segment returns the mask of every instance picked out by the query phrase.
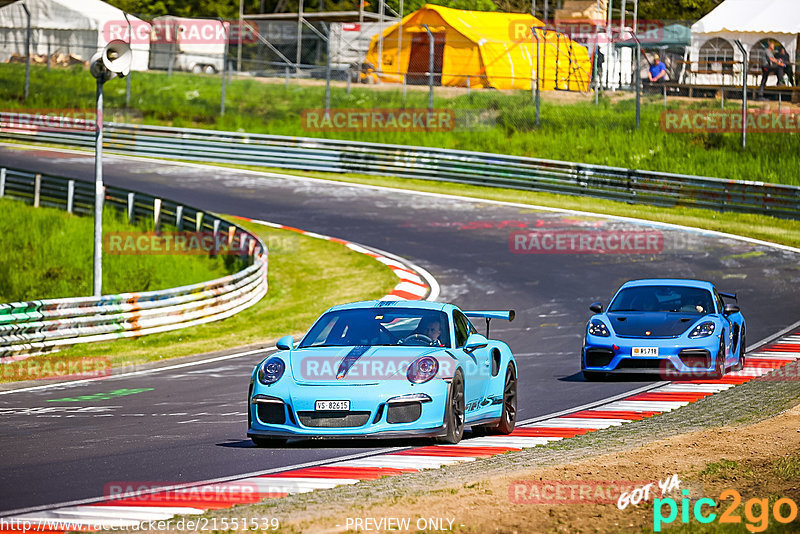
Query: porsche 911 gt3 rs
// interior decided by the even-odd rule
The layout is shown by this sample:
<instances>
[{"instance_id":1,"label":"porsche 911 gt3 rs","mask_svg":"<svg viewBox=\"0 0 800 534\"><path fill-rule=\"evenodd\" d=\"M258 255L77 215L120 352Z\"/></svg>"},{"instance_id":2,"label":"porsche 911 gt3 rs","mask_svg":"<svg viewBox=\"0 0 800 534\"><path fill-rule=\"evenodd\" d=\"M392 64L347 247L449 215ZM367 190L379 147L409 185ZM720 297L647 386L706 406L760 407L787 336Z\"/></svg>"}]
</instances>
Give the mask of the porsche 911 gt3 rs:
<instances>
[{"instance_id":1,"label":"porsche 911 gt3 rs","mask_svg":"<svg viewBox=\"0 0 800 534\"><path fill-rule=\"evenodd\" d=\"M517 366L512 353L506 344L480 335L467 317L484 319L488 322L495 317L513 321L514 311L462 311L455 305L422 301L368 301L337 306L325 311L298 344L288 335L277 342L278 352L271 354L255 367L251 376L248 400L248 435L256 445L267 446L291 437L322 438L433 437L449 444L461 440L465 426L506 434L513 430L516 419Z\"/></svg>"}]
</instances>

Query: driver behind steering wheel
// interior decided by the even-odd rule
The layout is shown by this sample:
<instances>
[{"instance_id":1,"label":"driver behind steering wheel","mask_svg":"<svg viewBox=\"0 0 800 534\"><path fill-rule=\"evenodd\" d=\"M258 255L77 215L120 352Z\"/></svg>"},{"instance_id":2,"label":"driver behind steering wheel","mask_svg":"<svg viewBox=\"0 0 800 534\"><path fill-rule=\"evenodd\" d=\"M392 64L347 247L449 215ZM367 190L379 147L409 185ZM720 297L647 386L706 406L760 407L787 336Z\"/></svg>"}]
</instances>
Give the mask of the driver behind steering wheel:
<instances>
[{"instance_id":1,"label":"driver behind steering wheel","mask_svg":"<svg viewBox=\"0 0 800 534\"><path fill-rule=\"evenodd\" d=\"M441 325L439 320L435 318L423 318L420 322L415 332L416 333L425 336L431 340L431 345L441 347L443 345L439 339L441 332Z\"/></svg>"}]
</instances>

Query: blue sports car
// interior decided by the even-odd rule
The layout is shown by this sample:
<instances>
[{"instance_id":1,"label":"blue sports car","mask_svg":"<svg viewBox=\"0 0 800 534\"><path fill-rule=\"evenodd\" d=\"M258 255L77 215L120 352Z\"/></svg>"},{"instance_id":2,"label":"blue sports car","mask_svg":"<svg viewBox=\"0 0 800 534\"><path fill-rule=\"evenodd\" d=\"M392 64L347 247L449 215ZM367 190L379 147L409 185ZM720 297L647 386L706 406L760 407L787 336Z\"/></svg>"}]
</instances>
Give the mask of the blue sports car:
<instances>
[{"instance_id":1,"label":"blue sports car","mask_svg":"<svg viewBox=\"0 0 800 534\"><path fill-rule=\"evenodd\" d=\"M586 380L600 379L611 373L662 373L665 378L688 377L722 377L728 369L741 370L745 364L746 332L745 320L738 305L723 299L736 300L736 295L717 291L713 284L704 281L677 279L647 279L626 282L617 290L606 311L601 303L594 303L589 307L594 314L587 324L581 356L581 369Z\"/></svg>"},{"instance_id":2,"label":"blue sports car","mask_svg":"<svg viewBox=\"0 0 800 534\"><path fill-rule=\"evenodd\" d=\"M292 437L315 438L433 437L444 443L458 443L467 425L476 430L508 434L515 427L517 404L517 368L512 352L506 344L479 334L468 318L486 319L487 335L490 321L493 317L513 321L514 311L462 311L455 305L423 301L366 301L336 306L324 312L296 346L291 336L282 337L276 344L280 351L270 355L255 367L251 376L248 399L248 435L257 446L274 445Z\"/></svg>"}]
</instances>

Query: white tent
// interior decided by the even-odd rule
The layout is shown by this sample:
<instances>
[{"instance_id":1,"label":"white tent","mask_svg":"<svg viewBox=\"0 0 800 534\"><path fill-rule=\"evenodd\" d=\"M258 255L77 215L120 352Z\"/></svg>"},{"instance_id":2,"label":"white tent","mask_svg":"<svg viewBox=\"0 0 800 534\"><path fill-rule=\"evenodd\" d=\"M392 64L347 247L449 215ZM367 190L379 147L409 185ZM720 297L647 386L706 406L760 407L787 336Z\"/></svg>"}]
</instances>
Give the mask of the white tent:
<instances>
[{"instance_id":1,"label":"white tent","mask_svg":"<svg viewBox=\"0 0 800 534\"><path fill-rule=\"evenodd\" d=\"M8 61L12 55L25 56L27 17L22 3L30 10L31 24L31 53L37 55L56 54L72 54L85 61L114 38L127 38L127 24L123 11L100 0L20 0L0 8L0 62ZM149 44L149 24L129 15L130 22L134 25L133 54L132 70L146 70L148 66Z\"/></svg>"},{"instance_id":2,"label":"white tent","mask_svg":"<svg viewBox=\"0 0 800 534\"><path fill-rule=\"evenodd\" d=\"M800 30L800 2L796 0L726 0L692 26L690 57L694 74L692 82L699 84L742 84L742 55L734 41L738 39L744 47L749 59L748 84L760 83L760 59L767 39L777 41L784 47L794 62ZM771 77L770 83L774 83L775 78Z\"/></svg>"}]
</instances>

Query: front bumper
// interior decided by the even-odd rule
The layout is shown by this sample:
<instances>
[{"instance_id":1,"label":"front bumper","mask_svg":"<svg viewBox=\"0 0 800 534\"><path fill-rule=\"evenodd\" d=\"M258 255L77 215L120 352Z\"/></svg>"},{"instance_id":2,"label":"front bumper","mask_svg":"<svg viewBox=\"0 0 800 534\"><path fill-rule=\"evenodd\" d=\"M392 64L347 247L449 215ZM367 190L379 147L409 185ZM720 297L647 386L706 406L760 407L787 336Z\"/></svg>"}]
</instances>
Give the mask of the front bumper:
<instances>
[{"instance_id":1,"label":"front bumper","mask_svg":"<svg viewBox=\"0 0 800 534\"><path fill-rule=\"evenodd\" d=\"M605 337L595 336L587 334L581 354L582 370L602 373L669 374L690 375L706 375L714 371L719 347L719 336L713 335L706 338L692 339L684 337L665 339L643 339L621 338L615 336ZM658 356L633 356L633 347L658 347Z\"/></svg>"},{"instance_id":2,"label":"front bumper","mask_svg":"<svg viewBox=\"0 0 800 534\"><path fill-rule=\"evenodd\" d=\"M435 379L425 384L413 385L406 381L384 381L376 384L356 385L300 385L288 381L266 386L255 380L249 400L249 423L248 436L327 438L337 439L352 438L438 437L446 434L444 416L449 382L441 379ZM315 411L316 400L350 400L350 411Z\"/></svg>"}]
</instances>

